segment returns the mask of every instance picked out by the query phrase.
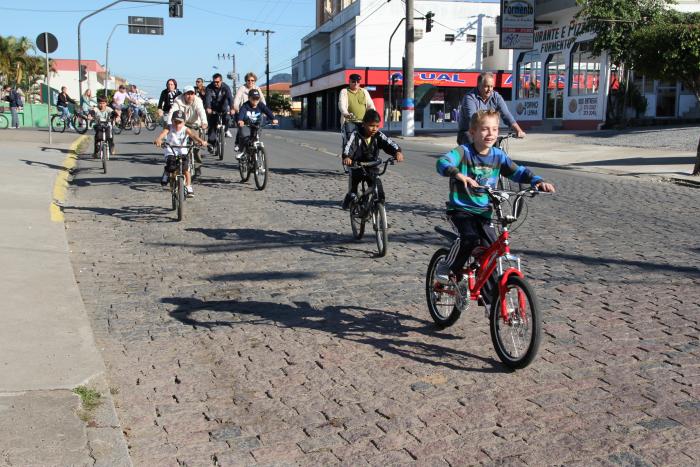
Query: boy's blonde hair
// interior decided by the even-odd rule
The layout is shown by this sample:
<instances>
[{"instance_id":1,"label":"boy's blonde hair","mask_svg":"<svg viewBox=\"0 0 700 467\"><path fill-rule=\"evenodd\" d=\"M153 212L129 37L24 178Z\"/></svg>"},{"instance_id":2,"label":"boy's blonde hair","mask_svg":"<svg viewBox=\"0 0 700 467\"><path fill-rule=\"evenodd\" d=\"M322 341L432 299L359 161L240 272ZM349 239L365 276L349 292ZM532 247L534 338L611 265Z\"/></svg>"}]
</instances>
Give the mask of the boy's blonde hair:
<instances>
[{"instance_id":1,"label":"boy's blonde hair","mask_svg":"<svg viewBox=\"0 0 700 467\"><path fill-rule=\"evenodd\" d=\"M476 129L481 124L488 118L494 117L500 122L500 114L497 110L493 109L489 109L487 110L479 110L473 114L470 120L470 129Z\"/></svg>"}]
</instances>

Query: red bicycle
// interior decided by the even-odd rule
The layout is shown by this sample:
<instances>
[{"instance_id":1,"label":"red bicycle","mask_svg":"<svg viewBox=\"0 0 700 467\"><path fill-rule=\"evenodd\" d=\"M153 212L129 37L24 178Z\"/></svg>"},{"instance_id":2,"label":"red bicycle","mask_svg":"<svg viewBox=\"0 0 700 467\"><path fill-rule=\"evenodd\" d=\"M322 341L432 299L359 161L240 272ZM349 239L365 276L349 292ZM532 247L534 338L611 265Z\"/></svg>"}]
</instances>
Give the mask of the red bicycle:
<instances>
[{"instance_id":1,"label":"red bicycle","mask_svg":"<svg viewBox=\"0 0 700 467\"><path fill-rule=\"evenodd\" d=\"M451 274L449 283L444 285L437 281L435 276L438 263L447 259L449 248L441 248L435 253L430 261L426 277L426 295L429 312L438 327L442 329L452 325L469 306L470 301L481 301L483 288L489 278L497 271L497 289L492 293L490 309L485 305L485 311L489 321L492 341L498 356L505 365L515 369L524 368L532 362L537 353L541 338L541 320L538 302L532 288L525 279L521 270L519 257L510 254L509 226L516 222L522 210L524 199L542 193L533 187L517 192L480 187L488 196L492 204L496 222L500 225L500 235L490 247L477 246L463 269L457 274ZM457 238L457 234L437 226L436 231L452 241ZM510 214L504 214L505 204L512 207Z\"/></svg>"}]
</instances>

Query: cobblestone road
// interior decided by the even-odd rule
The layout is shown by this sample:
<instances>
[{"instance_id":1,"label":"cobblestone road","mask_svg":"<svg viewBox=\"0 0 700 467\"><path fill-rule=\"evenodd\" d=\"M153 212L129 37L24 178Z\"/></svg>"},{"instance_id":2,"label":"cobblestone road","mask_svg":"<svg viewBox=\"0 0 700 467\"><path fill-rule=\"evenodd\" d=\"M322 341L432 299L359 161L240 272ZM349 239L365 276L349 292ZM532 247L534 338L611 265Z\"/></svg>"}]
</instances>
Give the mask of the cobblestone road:
<instances>
[{"instance_id":1,"label":"cobblestone road","mask_svg":"<svg viewBox=\"0 0 700 467\"><path fill-rule=\"evenodd\" d=\"M441 241L432 228L443 223L441 211L448 184L433 172L434 155L408 145L407 163L391 168L385 178L391 241L386 258L373 258L373 241L351 242L348 215L337 207L347 185L335 159L313 149L289 132L268 132L266 138L273 171L267 190L256 192L252 183L240 184L232 158L209 165L181 224L173 221L168 194L156 182L161 170L160 158L145 140L153 135L122 136L109 175L101 175L94 160L82 159L65 211L75 273L107 366L116 404L135 465L464 465L478 463L520 465L698 465L700 461L700 302L699 189L563 171L538 171L557 183L560 193L532 201L525 224L514 233L513 249L524 256L524 266L544 308L544 337L538 358L528 369L509 373L496 359L482 310L471 308L453 327L437 332L425 307L423 283L428 260ZM338 135L315 135L331 147Z\"/></svg>"}]
</instances>

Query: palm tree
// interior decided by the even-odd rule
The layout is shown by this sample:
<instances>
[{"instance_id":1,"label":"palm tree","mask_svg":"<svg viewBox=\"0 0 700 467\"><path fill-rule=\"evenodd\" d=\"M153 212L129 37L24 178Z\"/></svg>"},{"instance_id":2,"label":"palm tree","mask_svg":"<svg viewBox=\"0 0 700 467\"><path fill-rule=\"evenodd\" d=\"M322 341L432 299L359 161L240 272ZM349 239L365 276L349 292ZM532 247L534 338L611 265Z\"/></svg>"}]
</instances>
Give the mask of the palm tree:
<instances>
[{"instance_id":1,"label":"palm tree","mask_svg":"<svg viewBox=\"0 0 700 467\"><path fill-rule=\"evenodd\" d=\"M34 45L27 37L22 37L18 38L11 36L6 37L0 36L0 80L5 84L9 84L15 86L30 87L45 75L43 62L40 57L28 54L31 52L36 52Z\"/></svg>"}]
</instances>

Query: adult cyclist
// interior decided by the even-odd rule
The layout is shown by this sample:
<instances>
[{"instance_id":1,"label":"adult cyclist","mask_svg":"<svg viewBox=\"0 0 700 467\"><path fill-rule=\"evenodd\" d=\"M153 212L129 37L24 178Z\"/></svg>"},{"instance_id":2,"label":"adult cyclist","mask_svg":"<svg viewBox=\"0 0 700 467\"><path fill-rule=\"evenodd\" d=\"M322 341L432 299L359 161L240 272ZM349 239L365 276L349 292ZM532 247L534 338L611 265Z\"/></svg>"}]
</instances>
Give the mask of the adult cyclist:
<instances>
[{"instance_id":1,"label":"adult cyclist","mask_svg":"<svg viewBox=\"0 0 700 467\"><path fill-rule=\"evenodd\" d=\"M371 97L366 89L360 87L361 75L352 73L349 77L349 87L341 90L339 97L338 106L341 116L340 122L343 135L343 147L352 134L362 126L362 122L365 114L368 109L376 110Z\"/></svg>"},{"instance_id":2,"label":"adult cyclist","mask_svg":"<svg viewBox=\"0 0 700 467\"><path fill-rule=\"evenodd\" d=\"M518 124L508 109L503 98L498 92L494 90L495 80L494 74L490 72L482 72L477 79L477 87L465 95L460 106L460 114L457 141L459 145L470 143L469 128L472 116L480 110L494 110L498 111L503 122L515 131L517 138L523 138L526 134Z\"/></svg>"},{"instance_id":3,"label":"adult cyclist","mask_svg":"<svg viewBox=\"0 0 700 467\"><path fill-rule=\"evenodd\" d=\"M232 136L229 130L229 118L234 112L232 105L233 103L233 98L231 90L229 86L223 82L221 74L217 73L212 76L212 81L206 88L206 92L204 106L207 114L208 124L208 143L209 151L213 153L213 147L217 140L217 135L216 128L218 121L218 117L213 112L221 114L223 123L226 129L226 137Z\"/></svg>"},{"instance_id":4,"label":"adult cyclist","mask_svg":"<svg viewBox=\"0 0 700 467\"><path fill-rule=\"evenodd\" d=\"M196 91L193 86L185 86L184 93L176 97L173 102L171 109L167 116L167 125L172 125L172 114L177 111L181 111L184 115L186 127L192 129L201 128L205 130L208 128L207 117L202 100L197 96ZM194 172L195 177L200 175L202 162L200 150L195 147L194 152L195 163Z\"/></svg>"}]
</instances>

